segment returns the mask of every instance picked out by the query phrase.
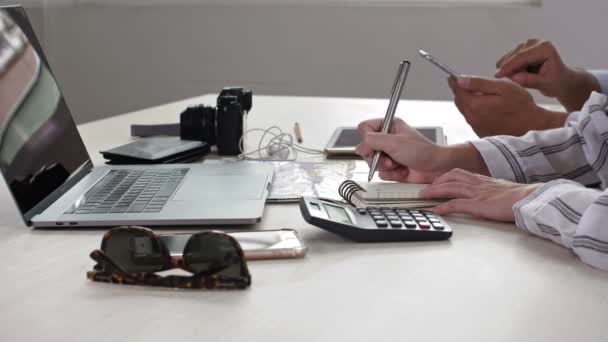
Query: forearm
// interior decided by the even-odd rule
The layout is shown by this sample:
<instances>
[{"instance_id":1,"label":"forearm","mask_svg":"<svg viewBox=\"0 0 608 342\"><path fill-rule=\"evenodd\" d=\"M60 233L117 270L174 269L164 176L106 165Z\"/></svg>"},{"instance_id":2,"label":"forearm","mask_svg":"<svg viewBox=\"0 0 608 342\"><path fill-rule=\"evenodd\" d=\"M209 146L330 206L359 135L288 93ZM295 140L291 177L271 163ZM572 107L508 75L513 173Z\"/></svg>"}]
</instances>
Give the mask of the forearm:
<instances>
[{"instance_id":1,"label":"forearm","mask_svg":"<svg viewBox=\"0 0 608 342\"><path fill-rule=\"evenodd\" d=\"M436 159L436 165L434 168L443 172L446 172L457 168L484 175L489 176L490 174L487 166L478 150L470 143L459 144L439 147L438 157Z\"/></svg>"},{"instance_id":2,"label":"forearm","mask_svg":"<svg viewBox=\"0 0 608 342\"><path fill-rule=\"evenodd\" d=\"M600 84L594 75L587 71L582 69L570 69L567 77L566 86L562 93L557 96L558 101L566 108L568 112L571 112L580 110L593 91L601 92Z\"/></svg>"},{"instance_id":3,"label":"forearm","mask_svg":"<svg viewBox=\"0 0 608 342\"><path fill-rule=\"evenodd\" d=\"M552 111L539 107L537 115L535 115L533 121L529 127L528 131L533 130L542 130L565 127L564 126L568 118L568 114L563 112ZM528 132L527 131L520 134L522 135Z\"/></svg>"}]
</instances>

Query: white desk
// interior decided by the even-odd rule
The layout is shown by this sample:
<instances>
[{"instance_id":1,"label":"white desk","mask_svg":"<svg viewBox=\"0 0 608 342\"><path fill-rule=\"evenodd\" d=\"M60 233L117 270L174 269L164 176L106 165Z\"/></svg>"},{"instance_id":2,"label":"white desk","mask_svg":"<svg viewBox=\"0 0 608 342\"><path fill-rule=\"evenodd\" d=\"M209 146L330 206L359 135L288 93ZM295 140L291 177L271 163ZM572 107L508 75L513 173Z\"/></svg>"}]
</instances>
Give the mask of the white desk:
<instances>
[{"instance_id":1,"label":"white desk","mask_svg":"<svg viewBox=\"0 0 608 342\"><path fill-rule=\"evenodd\" d=\"M274 205L268 207L262 223L255 227L267 229L291 227L299 231L309 248L308 257L298 260L249 262L254 284L246 291L181 291L88 282L84 274L95 264L88 257L89 252L99 246L102 230L48 231L30 230L22 224L6 189L2 188L0 235L0 341L207 341L432 341L606 341L608 337L608 273L587 267L564 248L521 232L512 225L487 222L454 216L447 219L456 231L449 242L427 243L355 244L306 224L295 205ZM256 96L248 127L264 127L277 124L290 131L295 120L301 123L305 145L321 149L336 125L350 125L385 112L386 100L273 97ZM97 151L129 141L129 124L172 122L187 104L214 103L215 96L209 95L83 125L79 128L96 163L101 161ZM400 104L398 114L414 125L443 125L450 142L458 142L475 137L451 103L410 101Z\"/></svg>"}]
</instances>

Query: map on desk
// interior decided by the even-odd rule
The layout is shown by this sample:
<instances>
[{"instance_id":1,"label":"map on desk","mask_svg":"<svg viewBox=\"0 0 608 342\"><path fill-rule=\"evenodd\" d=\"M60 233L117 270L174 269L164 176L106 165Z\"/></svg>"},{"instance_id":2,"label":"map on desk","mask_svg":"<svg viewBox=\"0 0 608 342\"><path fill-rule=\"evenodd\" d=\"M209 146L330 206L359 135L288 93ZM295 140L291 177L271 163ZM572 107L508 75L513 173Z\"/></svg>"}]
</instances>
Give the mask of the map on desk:
<instances>
[{"instance_id":1,"label":"map on desk","mask_svg":"<svg viewBox=\"0 0 608 342\"><path fill-rule=\"evenodd\" d=\"M338 193L338 188L342 182L349 179L358 180L367 179L367 175L369 171L367 164L363 161L359 160L350 160L348 161L314 162L271 162L274 167L274 177L267 203L291 203L298 202L302 196L313 197L318 197L338 201L343 201L343 199Z\"/></svg>"}]
</instances>

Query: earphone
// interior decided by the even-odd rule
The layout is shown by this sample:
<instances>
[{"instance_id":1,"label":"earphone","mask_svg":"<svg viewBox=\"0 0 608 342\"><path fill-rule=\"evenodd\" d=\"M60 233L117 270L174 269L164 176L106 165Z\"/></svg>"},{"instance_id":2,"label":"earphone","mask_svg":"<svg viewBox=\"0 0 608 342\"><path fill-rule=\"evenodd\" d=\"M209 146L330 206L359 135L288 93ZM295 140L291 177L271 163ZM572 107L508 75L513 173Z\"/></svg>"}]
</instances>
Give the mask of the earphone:
<instances>
[{"instance_id":1,"label":"earphone","mask_svg":"<svg viewBox=\"0 0 608 342\"><path fill-rule=\"evenodd\" d=\"M279 126L272 126L266 129L251 129L246 131L241 138L239 143L241 152L236 158L240 160L278 161L295 161L299 152L312 155L324 155L325 151L308 148L294 143L294 137L289 133L283 132ZM243 151L244 142L249 134L256 133L262 133L257 145L257 149L250 151Z\"/></svg>"}]
</instances>

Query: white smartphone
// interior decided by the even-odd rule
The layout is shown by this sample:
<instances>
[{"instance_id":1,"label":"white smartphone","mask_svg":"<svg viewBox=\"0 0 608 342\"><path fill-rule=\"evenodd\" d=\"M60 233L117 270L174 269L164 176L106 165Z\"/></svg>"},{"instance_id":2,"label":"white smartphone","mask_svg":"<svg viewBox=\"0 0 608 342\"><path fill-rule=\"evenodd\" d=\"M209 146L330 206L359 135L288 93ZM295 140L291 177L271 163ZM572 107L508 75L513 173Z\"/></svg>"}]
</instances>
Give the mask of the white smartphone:
<instances>
[{"instance_id":1,"label":"white smartphone","mask_svg":"<svg viewBox=\"0 0 608 342\"><path fill-rule=\"evenodd\" d=\"M428 61L455 79L459 78L461 75L446 65L441 63L431 55L423 50L419 50L419 54Z\"/></svg>"},{"instance_id":2,"label":"white smartphone","mask_svg":"<svg viewBox=\"0 0 608 342\"><path fill-rule=\"evenodd\" d=\"M233 232L227 231L226 233L236 239L239 243L247 260L273 259L296 258L300 258L305 256L307 249L300 239L296 231L292 229L281 229L277 230L258 230ZM191 234L187 233L178 233L169 235L160 235L161 240L165 243L172 256L181 256L184 248Z\"/></svg>"}]
</instances>

